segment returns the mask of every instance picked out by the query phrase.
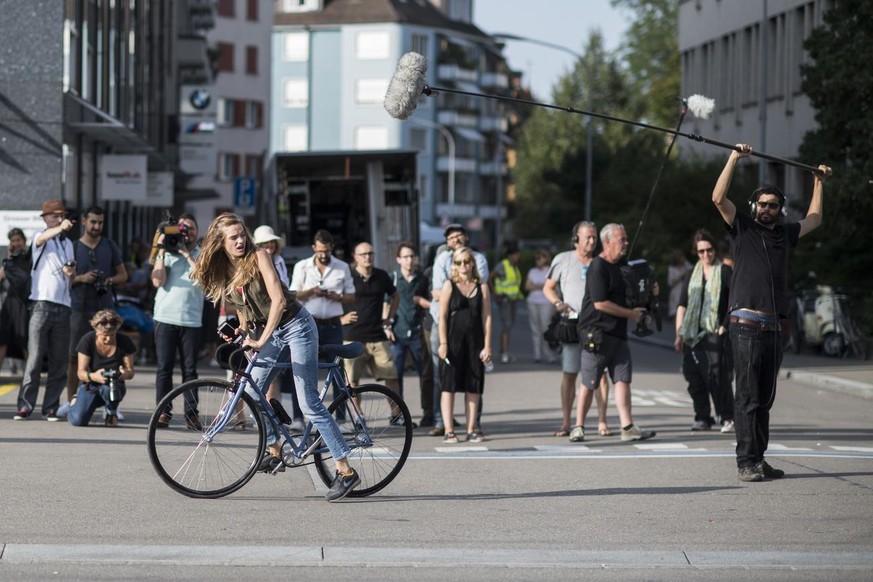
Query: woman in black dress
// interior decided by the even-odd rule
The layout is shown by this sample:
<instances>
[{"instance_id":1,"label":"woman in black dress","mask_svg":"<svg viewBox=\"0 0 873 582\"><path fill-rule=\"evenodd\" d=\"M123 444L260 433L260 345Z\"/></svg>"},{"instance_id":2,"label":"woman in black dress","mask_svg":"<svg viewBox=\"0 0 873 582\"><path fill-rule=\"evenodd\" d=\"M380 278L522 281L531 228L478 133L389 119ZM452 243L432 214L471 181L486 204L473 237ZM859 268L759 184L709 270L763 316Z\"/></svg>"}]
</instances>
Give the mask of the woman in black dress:
<instances>
[{"instance_id":1,"label":"woman in black dress","mask_svg":"<svg viewBox=\"0 0 873 582\"><path fill-rule=\"evenodd\" d=\"M29 285L16 284L15 274L21 281L26 278L31 268L31 263L27 251L25 234L20 228L12 228L8 234L8 255L0 267L0 295L2 302L0 309L0 370L6 356L27 360L28 320L27 303L30 290Z\"/></svg>"},{"instance_id":2,"label":"woman in black dress","mask_svg":"<svg viewBox=\"0 0 873 582\"><path fill-rule=\"evenodd\" d=\"M476 425L480 395L484 386L484 364L491 361L491 301L489 286L481 280L471 248L461 247L453 252L451 277L442 287L439 303L439 336L440 342L438 353L441 363L441 411L445 426L444 443L458 443L459 439L453 431L454 392L466 392L467 440L471 442L479 442L486 440Z\"/></svg>"}]
</instances>

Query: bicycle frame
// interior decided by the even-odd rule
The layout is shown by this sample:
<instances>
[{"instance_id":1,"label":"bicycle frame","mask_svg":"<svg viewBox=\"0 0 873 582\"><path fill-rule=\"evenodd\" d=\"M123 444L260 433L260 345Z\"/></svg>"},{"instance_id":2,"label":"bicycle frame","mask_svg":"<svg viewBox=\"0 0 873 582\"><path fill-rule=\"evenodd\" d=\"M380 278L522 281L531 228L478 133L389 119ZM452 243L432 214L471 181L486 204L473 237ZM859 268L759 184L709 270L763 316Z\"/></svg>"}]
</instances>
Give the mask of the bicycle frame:
<instances>
[{"instance_id":1,"label":"bicycle frame","mask_svg":"<svg viewBox=\"0 0 873 582\"><path fill-rule=\"evenodd\" d=\"M267 399L264 391L260 390L251 375L254 367L264 367L287 369L294 365L289 362L258 362L258 352L253 352L244 371L234 370L234 384L230 391L232 395L223 408L223 412L213 425L204 433L203 438L206 442L211 442L216 435L220 434L234 415L242 393L250 387L255 394L261 409L261 414L266 422L270 422L277 434L284 438L283 449L283 462L287 457L284 453L284 443L290 444L293 462L285 464L296 465L314 453L322 454L329 452L326 446L317 446L324 441L321 436L306 447L314 425L308 421L298 442L279 420L273 407ZM354 441L348 443L351 448L371 443L363 416L345 380L345 373L341 363L342 359L338 357L331 363L318 362L318 369L328 369L327 376L319 392L319 399L323 401L331 384L339 389L339 398L346 396L352 408L352 421L362 429L362 433Z\"/></svg>"}]
</instances>

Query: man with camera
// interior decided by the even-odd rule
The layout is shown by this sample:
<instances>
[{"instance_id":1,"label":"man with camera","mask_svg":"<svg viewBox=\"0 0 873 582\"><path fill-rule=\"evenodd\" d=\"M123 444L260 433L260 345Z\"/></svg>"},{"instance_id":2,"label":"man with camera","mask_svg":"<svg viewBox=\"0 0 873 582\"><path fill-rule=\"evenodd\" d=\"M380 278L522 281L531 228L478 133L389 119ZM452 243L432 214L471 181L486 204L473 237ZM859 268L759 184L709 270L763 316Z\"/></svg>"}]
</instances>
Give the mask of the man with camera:
<instances>
[{"instance_id":1,"label":"man with camera","mask_svg":"<svg viewBox=\"0 0 873 582\"><path fill-rule=\"evenodd\" d=\"M581 346L581 383L584 388L592 391L597 388L602 374L607 370L612 378L615 388L615 399L621 423L621 440L625 442L647 440L657 435L654 431L644 431L635 425L632 418L631 395L632 363L627 336L627 319L639 323L649 317L643 307L627 307L626 283L620 266L626 255L629 243L625 229L621 224L610 223L601 229L600 236L603 247L602 253L592 260L588 268L586 288L578 323ZM657 282L651 291L654 295L658 294Z\"/></svg>"},{"instance_id":2,"label":"man with camera","mask_svg":"<svg viewBox=\"0 0 873 582\"><path fill-rule=\"evenodd\" d=\"M204 299L203 293L192 281L189 275L200 252L197 221L192 214L183 213L176 224L171 218L160 225L155 238L157 250L151 277L152 284L157 289L154 305L154 332L157 367L156 376L156 402L160 402L172 388L173 376L177 352L181 355L182 381L187 382L197 378L197 358L201 343L201 330ZM185 414L196 413L196 393L186 404ZM169 423L170 417L168 412L162 414L157 426L166 427Z\"/></svg>"},{"instance_id":3,"label":"man with camera","mask_svg":"<svg viewBox=\"0 0 873 582\"><path fill-rule=\"evenodd\" d=\"M114 287L127 282L127 273L123 263L121 251L116 243L102 235L105 215L104 209L99 206L90 206L82 216L83 235L73 245L76 264L76 273L71 282L71 307L72 311L70 329L69 360L66 385L68 401L70 404L75 396L78 382L77 371L77 347L81 338L91 331L90 319L101 309L114 309L115 303ZM70 407L68 403L59 410L59 415L64 416Z\"/></svg>"},{"instance_id":4,"label":"man with camera","mask_svg":"<svg viewBox=\"0 0 873 582\"><path fill-rule=\"evenodd\" d=\"M54 422L60 420L57 414L59 399L65 384L70 332L70 281L76 270L72 244L67 236L74 223L66 217L66 211L62 200L54 199L43 202L41 215L47 228L35 236L32 243L33 266L31 270L31 286L30 290L31 312L28 335L28 355L23 378L18 397L16 420L27 420L35 407L44 355L48 354L48 373L42 407L42 415L47 421Z\"/></svg>"}]
</instances>

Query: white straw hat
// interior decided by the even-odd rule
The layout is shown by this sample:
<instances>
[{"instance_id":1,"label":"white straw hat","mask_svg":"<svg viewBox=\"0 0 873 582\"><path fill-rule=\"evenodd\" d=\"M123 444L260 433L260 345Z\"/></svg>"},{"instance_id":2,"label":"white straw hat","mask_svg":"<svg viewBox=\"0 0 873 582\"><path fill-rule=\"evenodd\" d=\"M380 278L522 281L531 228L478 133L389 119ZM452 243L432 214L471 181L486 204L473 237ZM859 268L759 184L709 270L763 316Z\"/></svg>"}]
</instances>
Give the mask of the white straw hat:
<instances>
[{"instance_id":1,"label":"white straw hat","mask_svg":"<svg viewBox=\"0 0 873 582\"><path fill-rule=\"evenodd\" d=\"M277 241L281 243L282 239L278 236L276 236L272 227L268 225L261 225L254 230L253 237L254 243L257 245L263 244L272 241Z\"/></svg>"}]
</instances>

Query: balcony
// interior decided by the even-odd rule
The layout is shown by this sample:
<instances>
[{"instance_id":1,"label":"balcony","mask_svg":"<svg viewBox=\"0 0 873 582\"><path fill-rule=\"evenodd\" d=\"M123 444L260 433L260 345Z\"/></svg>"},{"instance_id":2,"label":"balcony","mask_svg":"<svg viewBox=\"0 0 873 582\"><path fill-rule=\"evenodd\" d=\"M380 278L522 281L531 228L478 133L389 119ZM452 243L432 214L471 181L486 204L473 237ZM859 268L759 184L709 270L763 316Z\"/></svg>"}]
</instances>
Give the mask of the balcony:
<instances>
[{"instance_id":1,"label":"balcony","mask_svg":"<svg viewBox=\"0 0 873 582\"><path fill-rule=\"evenodd\" d=\"M487 161L489 162L483 162L479 164L479 173L484 176L494 176L496 175L507 176L507 166L505 162Z\"/></svg>"},{"instance_id":2,"label":"balcony","mask_svg":"<svg viewBox=\"0 0 873 582\"><path fill-rule=\"evenodd\" d=\"M461 127L476 128L477 126L478 117L474 114L450 110L443 110L438 113L437 122L442 125L454 127Z\"/></svg>"},{"instance_id":3,"label":"balcony","mask_svg":"<svg viewBox=\"0 0 873 582\"><path fill-rule=\"evenodd\" d=\"M449 82L464 81L474 83L477 81L478 74L476 70L463 68L459 65L455 64L440 64L438 67L438 80Z\"/></svg>"},{"instance_id":4,"label":"balcony","mask_svg":"<svg viewBox=\"0 0 873 582\"><path fill-rule=\"evenodd\" d=\"M471 173L475 173L477 169L477 163L475 159L469 158L463 158L455 157L455 172ZM444 172L448 172L450 165L450 157L446 155L442 155L437 158L437 171Z\"/></svg>"},{"instance_id":5,"label":"balcony","mask_svg":"<svg viewBox=\"0 0 873 582\"><path fill-rule=\"evenodd\" d=\"M504 117L493 115L492 116L486 115L479 116L479 129L484 132L496 132L505 133L508 128L508 122Z\"/></svg>"},{"instance_id":6,"label":"balcony","mask_svg":"<svg viewBox=\"0 0 873 582\"><path fill-rule=\"evenodd\" d=\"M508 75L504 73L492 72L486 72L481 74L479 84L483 87L494 89L508 89L509 85Z\"/></svg>"}]
</instances>

